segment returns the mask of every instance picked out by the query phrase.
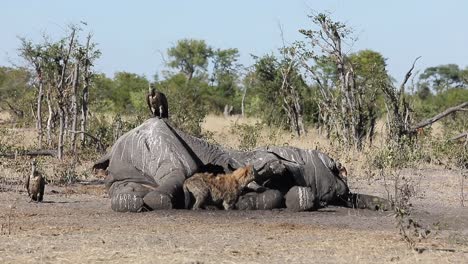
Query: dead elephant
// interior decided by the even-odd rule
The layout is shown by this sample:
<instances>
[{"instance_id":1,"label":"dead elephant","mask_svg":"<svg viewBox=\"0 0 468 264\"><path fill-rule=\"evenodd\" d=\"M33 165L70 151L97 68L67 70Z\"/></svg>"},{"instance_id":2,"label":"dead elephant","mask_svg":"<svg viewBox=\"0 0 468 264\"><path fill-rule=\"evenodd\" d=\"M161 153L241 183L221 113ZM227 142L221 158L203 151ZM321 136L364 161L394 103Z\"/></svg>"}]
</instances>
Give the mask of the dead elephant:
<instances>
[{"instance_id":1,"label":"dead elephant","mask_svg":"<svg viewBox=\"0 0 468 264\"><path fill-rule=\"evenodd\" d=\"M111 199L112 210L135 212L147 210L184 208L184 199L182 189L183 182L196 172L217 170L221 172L230 172L242 166L252 164L256 172L256 185L251 186L253 191L241 196L237 204L237 209L269 209L283 207L298 211L313 210L329 204L350 207L377 209L387 209L391 206L387 200L376 197L351 193L344 178L340 177L337 163L325 154L318 151L289 147L274 147L260 148L247 152L225 149L172 128L166 120L155 117L148 120L119 138L109 153L95 163L94 169L106 169L108 173L106 183Z\"/></svg>"}]
</instances>

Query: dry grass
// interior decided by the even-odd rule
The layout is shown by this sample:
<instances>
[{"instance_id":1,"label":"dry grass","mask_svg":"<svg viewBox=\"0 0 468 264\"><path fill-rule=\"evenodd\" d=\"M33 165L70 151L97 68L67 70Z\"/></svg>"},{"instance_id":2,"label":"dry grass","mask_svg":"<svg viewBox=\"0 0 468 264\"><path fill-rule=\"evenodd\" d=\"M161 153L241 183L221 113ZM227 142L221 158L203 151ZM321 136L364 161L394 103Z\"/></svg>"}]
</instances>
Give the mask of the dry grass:
<instances>
[{"instance_id":1,"label":"dry grass","mask_svg":"<svg viewBox=\"0 0 468 264\"><path fill-rule=\"evenodd\" d=\"M332 145L329 139L322 133L314 127L309 127L306 136L298 137L292 133L276 128L270 128L264 126L260 134L257 146L290 146L309 149L316 149L327 153L334 158L339 160L349 168L349 175L354 175L357 177L362 177L367 176L368 172L366 156L369 155L369 149L363 152L359 152L351 150L344 151L340 146ZM236 149L240 143L239 134L231 133L236 124L246 124L253 125L261 120L250 118L242 118L238 116L233 116L226 118L222 116L208 115L202 127L204 132L208 131L212 133L214 141L223 146ZM381 136L385 125L383 121L378 123L376 133L377 135L376 144L383 144L384 140Z\"/></svg>"},{"instance_id":2,"label":"dry grass","mask_svg":"<svg viewBox=\"0 0 468 264\"><path fill-rule=\"evenodd\" d=\"M334 144L328 139L324 133L313 127L308 127L308 132L305 136L299 137L292 133L281 129L268 127L264 126L260 134L257 146L291 146L309 149L316 149L329 154L332 157L339 160L348 168L348 172L350 177L366 178L373 177L374 173L369 166L369 159L373 157L378 150L384 147L387 143L384 136L386 127L385 120L381 119L376 124L375 138L372 147L365 145L364 150L361 152L354 150L346 150L341 146ZM202 128L204 132L210 131L215 142L225 147L237 149L240 143L240 138L238 133L231 133L236 124L246 124L253 125L261 120L253 118L243 118L239 116L232 116L225 118L224 116L208 115L203 123ZM432 125L430 137L437 138L443 138L443 126L439 122Z\"/></svg>"}]
</instances>

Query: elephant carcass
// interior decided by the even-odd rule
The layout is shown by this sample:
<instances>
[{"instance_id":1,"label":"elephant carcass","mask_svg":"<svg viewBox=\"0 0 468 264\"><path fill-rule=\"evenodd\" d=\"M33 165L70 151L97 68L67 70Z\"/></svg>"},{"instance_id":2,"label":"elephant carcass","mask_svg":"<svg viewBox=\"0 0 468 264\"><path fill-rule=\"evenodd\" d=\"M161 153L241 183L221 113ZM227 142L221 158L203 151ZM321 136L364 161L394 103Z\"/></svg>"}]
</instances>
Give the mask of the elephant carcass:
<instances>
[{"instance_id":1,"label":"elephant carcass","mask_svg":"<svg viewBox=\"0 0 468 264\"><path fill-rule=\"evenodd\" d=\"M107 162L108 177L105 182L111 196L113 209L117 211L137 211L142 209L143 204L155 205L153 209L167 209L172 208L176 191L188 175L193 175L199 168L202 162L190 150L165 121L158 118L152 118L120 137L113 146L109 154L107 155L94 166L101 169ZM156 203L151 202L158 199Z\"/></svg>"},{"instance_id":2,"label":"elephant carcass","mask_svg":"<svg viewBox=\"0 0 468 264\"><path fill-rule=\"evenodd\" d=\"M273 191L262 193L250 193L241 199L245 204L238 204L238 208L251 209L269 209L281 206L284 194L287 200L286 205L295 210L310 210L328 204L336 204L346 206L355 206L354 200L357 196L350 193L344 179L340 178L333 160L321 152L290 147L276 147L260 148L247 152L229 150L210 144L203 140L186 134L173 128L163 119L151 118L118 139L111 151L94 165L95 168L107 169L108 175L106 182L111 198L112 209L116 211L139 211L145 209L168 209L180 206L178 201L183 201L181 188L185 179L198 171L215 168L227 172L248 164L252 164L257 173L257 181ZM360 199L361 207L366 204Z\"/></svg>"}]
</instances>

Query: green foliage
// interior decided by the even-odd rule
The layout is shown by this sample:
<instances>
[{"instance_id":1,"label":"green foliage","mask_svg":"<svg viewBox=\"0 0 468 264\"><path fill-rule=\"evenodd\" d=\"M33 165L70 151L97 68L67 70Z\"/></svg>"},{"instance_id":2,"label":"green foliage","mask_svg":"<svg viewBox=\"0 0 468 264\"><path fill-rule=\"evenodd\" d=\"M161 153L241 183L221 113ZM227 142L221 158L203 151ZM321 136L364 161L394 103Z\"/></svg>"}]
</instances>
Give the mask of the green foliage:
<instances>
[{"instance_id":1,"label":"green foliage","mask_svg":"<svg viewBox=\"0 0 468 264\"><path fill-rule=\"evenodd\" d=\"M31 107L34 103L35 91L29 84L32 78L29 72L23 68L18 68L0 67L0 109L4 109L10 111L10 113L20 118L24 117L24 114L30 111ZM31 121L34 119L28 114L29 118L27 121Z\"/></svg>"},{"instance_id":2,"label":"green foliage","mask_svg":"<svg viewBox=\"0 0 468 264\"><path fill-rule=\"evenodd\" d=\"M240 137L240 142L238 147L240 150L247 151L253 150L254 148L258 146L258 142L260 138L261 132L263 125L259 122L258 122L253 125L245 124L235 124L231 129L231 133Z\"/></svg>"},{"instance_id":3,"label":"green foliage","mask_svg":"<svg viewBox=\"0 0 468 264\"><path fill-rule=\"evenodd\" d=\"M148 93L149 82L146 77L131 73L125 72L117 72L112 80L103 74L96 75L93 79L93 85L90 90L91 104L93 110L95 111L120 114L132 113L141 116L149 116L149 111L146 102L146 96Z\"/></svg>"},{"instance_id":4,"label":"green foliage","mask_svg":"<svg viewBox=\"0 0 468 264\"><path fill-rule=\"evenodd\" d=\"M14 136L12 130L11 130L4 128L0 128L0 153L12 153L15 149L15 143Z\"/></svg>"},{"instance_id":5,"label":"green foliage","mask_svg":"<svg viewBox=\"0 0 468 264\"><path fill-rule=\"evenodd\" d=\"M280 87L281 79L280 81L278 60L272 55L266 55L257 59L254 65L253 79L252 85L249 90L249 99L250 104L247 108L250 113L254 113L264 121L268 125L286 125L286 114L281 106Z\"/></svg>"},{"instance_id":6,"label":"green foliage","mask_svg":"<svg viewBox=\"0 0 468 264\"><path fill-rule=\"evenodd\" d=\"M118 97L114 92L115 85L113 80L105 76L102 72L101 74L96 74L93 78L93 84L90 88L89 95L90 93L90 107L93 111L102 113L107 112L115 111L116 109L114 101L114 97Z\"/></svg>"},{"instance_id":7,"label":"green foliage","mask_svg":"<svg viewBox=\"0 0 468 264\"><path fill-rule=\"evenodd\" d=\"M389 85L390 79L385 68L385 60L381 54L370 50L365 50L349 55L344 52L345 39L351 38L351 30L343 23L334 21L326 14L316 14L309 16L313 24L312 29L302 29L298 31L305 36L307 42L300 42L299 46L303 63L313 82L312 87L318 90L316 94L317 115L316 122L325 127L328 135L334 136L348 147L354 147L358 150L362 150L366 138L372 143L377 118L380 114L378 110L379 97L382 93L381 88ZM379 106L383 106L382 99Z\"/></svg>"},{"instance_id":8,"label":"green foliage","mask_svg":"<svg viewBox=\"0 0 468 264\"><path fill-rule=\"evenodd\" d=\"M240 65L237 62L239 57L239 53L237 49L228 49L224 50L218 49L213 54L213 73L212 82L218 87L216 87L219 92L220 96L227 98L231 98L235 95L237 87L238 77L238 73Z\"/></svg>"},{"instance_id":9,"label":"green foliage","mask_svg":"<svg viewBox=\"0 0 468 264\"><path fill-rule=\"evenodd\" d=\"M183 72L190 81L197 72L202 72L206 71L208 64L208 60L212 54L211 48L206 44L204 40L187 39L183 39L178 41L175 47L171 47L167 52L170 58L168 66L179 69L182 74Z\"/></svg>"},{"instance_id":10,"label":"green foliage","mask_svg":"<svg viewBox=\"0 0 468 264\"><path fill-rule=\"evenodd\" d=\"M415 120L421 120L431 117L441 112L450 107L452 107L468 101L468 68L461 70L458 65L450 64L427 68L420 76L416 86L417 90L413 98ZM446 119L442 121L446 128L460 130L466 129L466 122L463 122L467 117L466 113L458 113L450 119ZM459 124L454 126L457 122Z\"/></svg>"},{"instance_id":11,"label":"green foliage","mask_svg":"<svg viewBox=\"0 0 468 264\"><path fill-rule=\"evenodd\" d=\"M380 148L369 157L371 166L377 169L393 169L410 167L421 161L429 160L427 154L421 144L405 136L401 140L400 142L390 141L386 144Z\"/></svg>"},{"instance_id":12,"label":"green foliage","mask_svg":"<svg viewBox=\"0 0 468 264\"><path fill-rule=\"evenodd\" d=\"M183 74L177 74L157 84L157 89L165 93L168 100L169 110L169 118L173 125L186 132L195 136L201 136L202 132L201 129L201 125L207 113L206 108L199 93L200 90L200 86L206 88L207 84L197 79L193 79L189 82Z\"/></svg>"},{"instance_id":13,"label":"green foliage","mask_svg":"<svg viewBox=\"0 0 468 264\"><path fill-rule=\"evenodd\" d=\"M287 58L278 58L273 55L266 55L256 59L253 70L249 75L245 84L248 88L249 94L247 104L248 113L253 114L261 119L268 125L280 126L286 128L290 121L287 114L286 109L291 106L290 95L282 91L283 83L283 78L282 71L291 68L286 77L286 82L288 87L293 87L299 94L300 100L303 105L302 96L309 92L306 84L302 77L298 64L292 62Z\"/></svg>"},{"instance_id":14,"label":"green foliage","mask_svg":"<svg viewBox=\"0 0 468 264\"><path fill-rule=\"evenodd\" d=\"M468 90L465 86L465 88L450 88L440 92L434 95L430 94L422 99L417 93L414 97L413 95L413 100L415 115L415 120L420 120L431 117L441 112L446 109L460 104L464 102L468 101Z\"/></svg>"},{"instance_id":15,"label":"green foliage","mask_svg":"<svg viewBox=\"0 0 468 264\"><path fill-rule=\"evenodd\" d=\"M114 77L114 87L112 95L112 100L116 111L126 112L143 111L142 102L145 102L144 96L148 93L149 81L144 77L136 74L124 72L117 72ZM141 102L134 99L139 96L135 94L140 94ZM133 101L132 98L132 93L133 95Z\"/></svg>"},{"instance_id":16,"label":"green foliage","mask_svg":"<svg viewBox=\"0 0 468 264\"><path fill-rule=\"evenodd\" d=\"M446 90L450 88L454 88L465 87L468 85L468 79L465 78L468 76L468 68L461 70L458 65L454 64L449 64L445 65L442 65L425 69L423 73L419 77L420 79L420 83L427 86L432 90L439 93Z\"/></svg>"}]
</instances>

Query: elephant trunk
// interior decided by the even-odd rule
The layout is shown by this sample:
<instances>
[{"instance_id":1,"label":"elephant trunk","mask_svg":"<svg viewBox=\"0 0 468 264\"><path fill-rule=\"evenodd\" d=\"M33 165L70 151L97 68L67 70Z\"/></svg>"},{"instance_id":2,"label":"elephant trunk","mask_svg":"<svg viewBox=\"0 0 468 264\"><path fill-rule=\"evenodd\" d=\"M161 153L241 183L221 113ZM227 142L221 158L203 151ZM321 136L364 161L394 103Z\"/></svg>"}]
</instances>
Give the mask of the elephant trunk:
<instances>
[{"instance_id":1,"label":"elephant trunk","mask_svg":"<svg viewBox=\"0 0 468 264\"><path fill-rule=\"evenodd\" d=\"M351 208L378 210L387 211L393 209L393 204L389 200L375 196L363 194L353 193L349 193L347 197L343 197L337 202L341 205Z\"/></svg>"}]
</instances>

